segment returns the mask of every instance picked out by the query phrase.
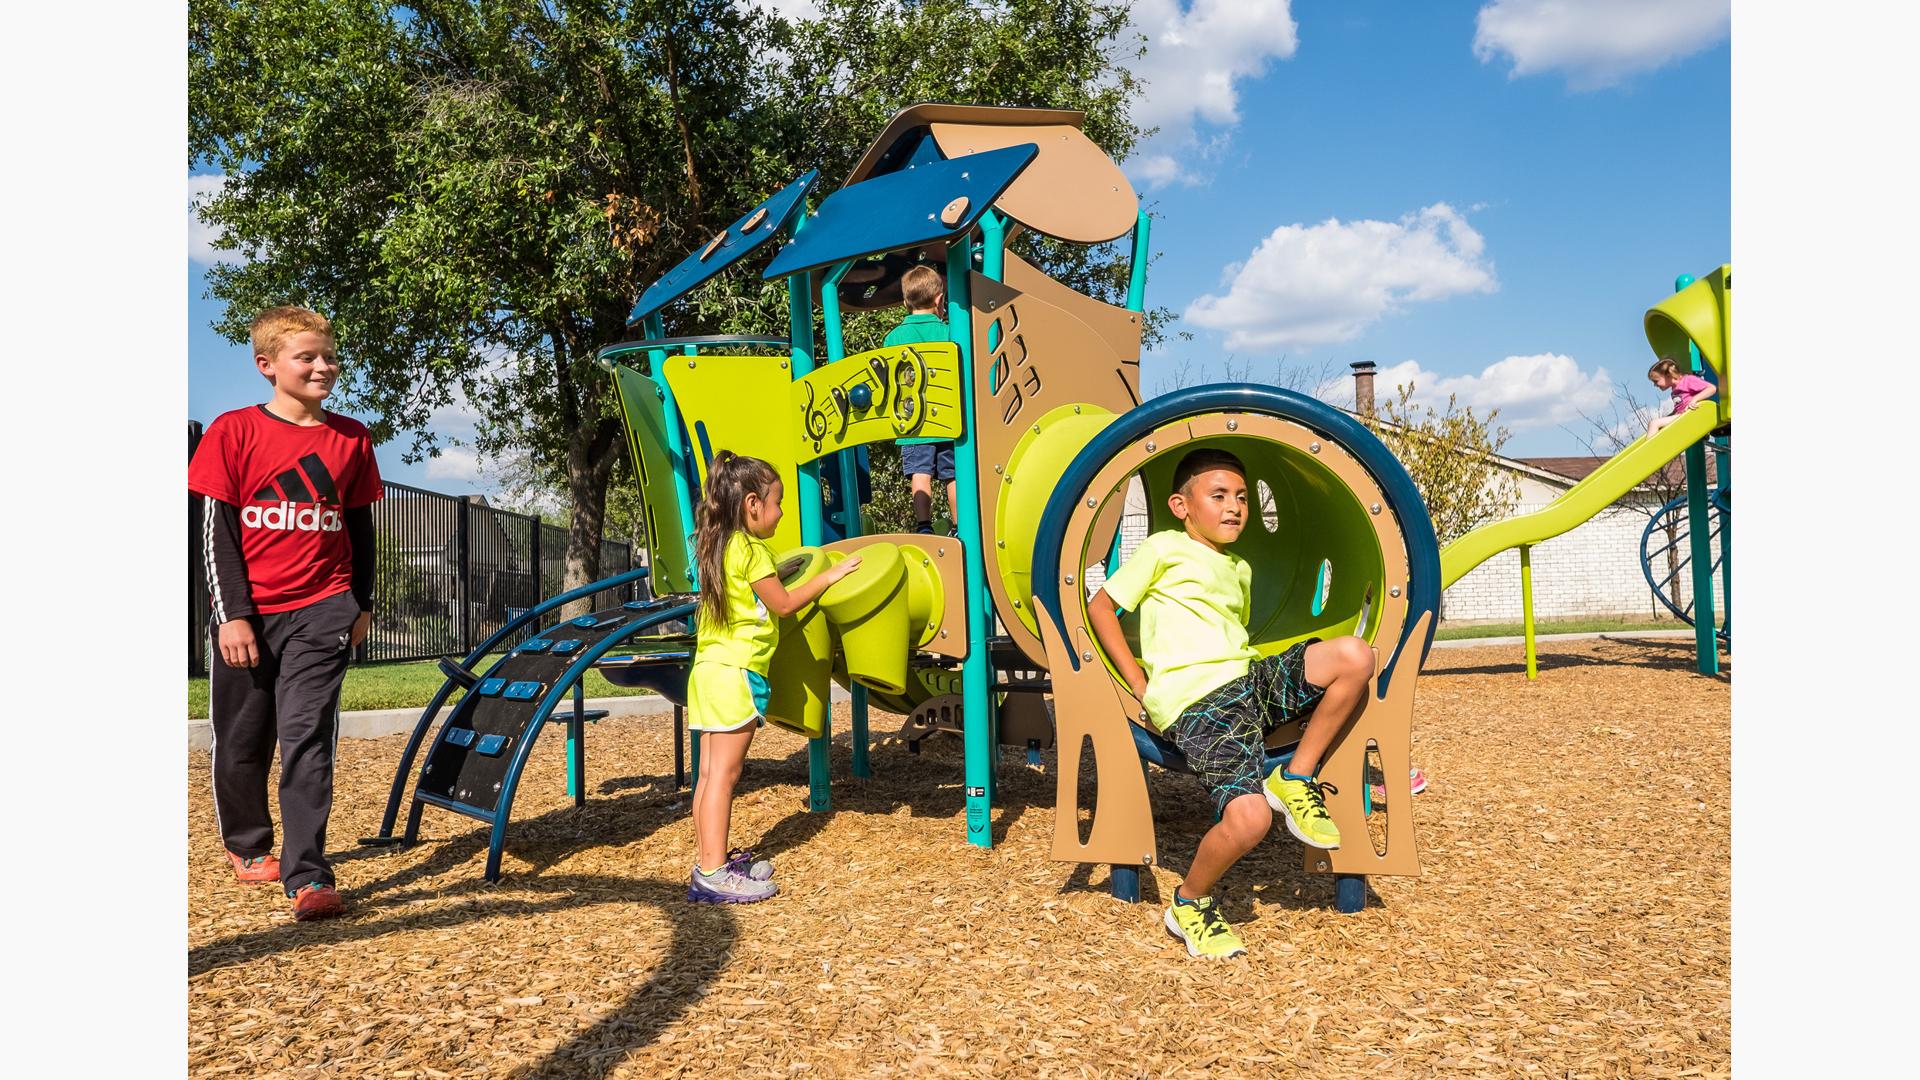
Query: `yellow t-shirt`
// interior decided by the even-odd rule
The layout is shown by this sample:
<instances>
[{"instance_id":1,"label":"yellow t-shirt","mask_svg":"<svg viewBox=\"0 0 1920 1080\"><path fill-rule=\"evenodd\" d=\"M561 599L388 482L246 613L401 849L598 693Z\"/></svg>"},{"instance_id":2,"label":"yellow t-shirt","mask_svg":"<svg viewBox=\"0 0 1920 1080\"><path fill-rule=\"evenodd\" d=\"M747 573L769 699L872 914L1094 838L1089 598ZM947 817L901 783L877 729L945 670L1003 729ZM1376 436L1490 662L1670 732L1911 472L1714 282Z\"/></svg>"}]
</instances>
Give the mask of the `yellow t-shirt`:
<instances>
[{"instance_id":1,"label":"yellow t-shirt","mask_svg":"<svg viewBox=\"0 0 1920 1080\"><path fill-rule=\"evenodd\" d=\"M776 573L772 553L767 543L743 530L737 530L728 541L724 556L726 602L729 618L725 624L703 615L698 620L696 663L716 662L766 675L778 639L779 625L751 588L751 583Z\"/></svg>"},{"instance_id":2,"label":"yellow t-shirt","mask_svg":"<svg viewBox=\"0 0 1920 1080\"><path fill-rule=\"evenodd\" d=\"M1251 568L1246 561L1231 553L1215 551L1178 528L1151 534L1103 587L1117 606L1140 614L1141 664L1149 679L1144 705L1155 728L1165 732L1184 709L1213 690L1245 674L1258 652L1250 646L1246 625L1250 608Z\"/></svg>"}]
</instances>

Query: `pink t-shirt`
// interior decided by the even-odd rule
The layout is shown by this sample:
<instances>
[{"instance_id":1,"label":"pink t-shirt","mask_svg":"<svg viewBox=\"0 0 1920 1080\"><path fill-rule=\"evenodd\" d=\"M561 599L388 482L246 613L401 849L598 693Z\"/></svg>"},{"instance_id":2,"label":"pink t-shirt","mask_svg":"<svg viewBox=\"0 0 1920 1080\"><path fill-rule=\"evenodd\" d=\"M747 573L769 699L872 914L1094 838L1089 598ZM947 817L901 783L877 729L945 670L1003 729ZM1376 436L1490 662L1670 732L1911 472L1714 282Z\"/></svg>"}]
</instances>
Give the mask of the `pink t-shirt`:
<instances>
[{"instance_id":1,"label":"pink t-shirt","mask_svg":"<svg viewBox=\"0 0 1920 1080\"><path fill-rule=\"evenodd\" d=\"M1670 392L1674 402L1673 415L1677 415L1686 411L1698 396L1711 388L1711 384L1699 375L1689 373L1681 376L1672 387Z\"/></svg>"}]
</instances>

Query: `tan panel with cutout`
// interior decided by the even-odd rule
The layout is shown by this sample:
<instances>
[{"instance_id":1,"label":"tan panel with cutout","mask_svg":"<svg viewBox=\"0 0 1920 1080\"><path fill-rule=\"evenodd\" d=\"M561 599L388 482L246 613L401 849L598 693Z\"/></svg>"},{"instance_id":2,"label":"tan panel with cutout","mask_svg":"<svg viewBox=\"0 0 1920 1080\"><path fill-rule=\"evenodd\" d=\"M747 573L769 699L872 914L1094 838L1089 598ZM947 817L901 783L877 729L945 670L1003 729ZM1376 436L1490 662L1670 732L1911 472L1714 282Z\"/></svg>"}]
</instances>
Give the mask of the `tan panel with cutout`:
<instances>
[{"instance_id":1,"label":"tan panel with cutout","mask_svg":"<svg viewBox=\"0 0 1920 1080\"><path fill-rule=\"evenodd\" d=\"M980 511L983 528L991 534L1001 518L1000 501L1011 496L1003 481L1015 447L1042 415L1055 407L1086 404L1118 415L1138 405L1140 314L1095 301L1061 285L1010 253L1005 264L1006 283L996 282L977 273L970 275L974 357L974 362L976 442L980 471ZM1042 644L1020 617L1001 574L986 575L997 615L1022 652L1037 663L1045 659ZM1010 547L1030 549L1034 537L985 536L990 554L1003 541ZM1117 511L1104 515L1099 525L1108 544L1121 516ZM997 348L986 347L991 327L1000 327Z\"/></svg>"},{"instance_id":2,"label":"tan panel with cutout","mask_svg":"<svg viewBox=\"0 0 1920 1080\"><path fill-rule=\"evenodd\" d=\"M1043 611L1039 620L1057 707L1059 766L1053 858L1062 861L1149 863L1155 858L1151 813L1128 717L1145 721L1143 708L1108 667L1087 620L1081 564L1092 547L1083 540L1128 478L1151 459L1197 439L1229 434L1320 447L1316 457L1363 499L1373 500L1379 488L1357 461L1326 437L1279 417L1239 413L1204 416L1164 426L1136 439L1104 465L1087 490L1117 493L1091 507L1078 503L1065 531L1061 592L1066 641ZM1378 751L1386 777L1405 777L1410 766L1411 723L1417 668L1401 667L1384 699L1376 699L1377 683L1370 680L1364 710L1338 734L1318 774L1335 782L1327 806L1346 842L1337 852L1307 851L1305 867L1313 873L1412 875L1420 872L1409 797L1392 797L1387 802L1388 847L1382 855L1369 844L1363 803L1365 758L1370 740ZM1385 581L1405 584L1408 567L1404 539L1392 514L1382 512L1371 519L1383 552ZM1082 740L1092 738L1097 777L1093 825L1086 843L1079 842L1077 806ZM1374 642L1397 644L1407 611L1405 598L1382 607ZM1298 740L1299 724L1276 731L1270 746ZM1429 614L1423 614L1412 640L1423 640Z\"/></svg>"}]
</instances>

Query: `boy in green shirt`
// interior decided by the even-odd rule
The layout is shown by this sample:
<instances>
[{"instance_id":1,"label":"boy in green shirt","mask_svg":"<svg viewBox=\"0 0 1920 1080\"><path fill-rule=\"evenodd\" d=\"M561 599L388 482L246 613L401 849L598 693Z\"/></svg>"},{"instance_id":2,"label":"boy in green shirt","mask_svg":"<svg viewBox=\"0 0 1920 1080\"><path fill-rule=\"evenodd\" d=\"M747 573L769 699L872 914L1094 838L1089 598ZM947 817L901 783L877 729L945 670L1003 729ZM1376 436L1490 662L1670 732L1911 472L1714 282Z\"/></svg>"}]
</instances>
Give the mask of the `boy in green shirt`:
<instances>
[{"instance_id":1,"label":"boy in green shirt","mask_svg":"<svg viewBox=\"0 0 1920 1080\"><path fill-rule=\"evenodd\" d=\"M958 518L953 444L949 441L899 440L903 472L909 474L916 533L932 534L932 492L934 480L944 481L953 524L948 535L957 535ZM902 296L909 315L883 339L885 347L952 340L947 325L938 313L945 303L944 286L939 274L929 265L916 265L905 272L901 278Z\"/></svg>"},{"instance_id":2,"label":"boy in green shirt","mask_svg":"<svg viewBox=\"0 0 1920 1080\"><path fill-rule=\"evenodd\" d=\"M1375 661L1370 646L1358 636L1300 642L1279 655L1261 657L1248 641L1251 566L1225 549L1238 538L1250 515L1244 467L1234 455L1215 448L1187 453L1175 469L1169 507L1185 528L1152 534L1089 602L1089 618L1100 643L1147 710L1149 720L1175 743L1213 797L1218 820L1206 833L1165 915L1165 923L1194 956L1222 958L1245 953L1244 945L1221 914L1210 891L1221 876L1268 833L1277 810L1296 839L1329 850L1341 843L1314 773L1334 737L1360 710ZM1265 738L1277 727L1311 713L1292 759L1262 779ZM1119 624L1116 607L1140 612L1142 663L1136 661Z\"/></svg>"}]
</instances>

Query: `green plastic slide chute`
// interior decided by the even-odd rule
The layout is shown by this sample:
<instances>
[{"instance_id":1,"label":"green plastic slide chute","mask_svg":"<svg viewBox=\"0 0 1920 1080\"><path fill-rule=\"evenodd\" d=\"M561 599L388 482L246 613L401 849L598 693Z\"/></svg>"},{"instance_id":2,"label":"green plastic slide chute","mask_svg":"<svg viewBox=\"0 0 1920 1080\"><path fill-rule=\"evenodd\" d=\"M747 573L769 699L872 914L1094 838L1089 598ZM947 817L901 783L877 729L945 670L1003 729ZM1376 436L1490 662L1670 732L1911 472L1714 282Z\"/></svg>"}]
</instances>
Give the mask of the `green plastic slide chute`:
<instances>
[{"instance_id":1,"label":"green plastic slide chute","mask_svg":"<svg viewBox=\"0 0 1920 1080\"><path fill-rule=\"evenodd\" d=\"M1440 553L1442 589L1449 587L1486 560L1509 548L1537 544L1575 528L1601 512L1718 426L1721 413L1710 400L1691 410L1652 436L1642 436L1540 511L1497 522L1471 531L1446 545Z\"/></svg>"}]
</instances>

